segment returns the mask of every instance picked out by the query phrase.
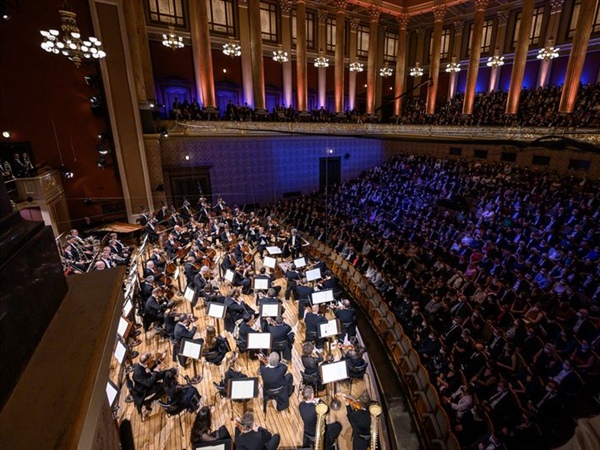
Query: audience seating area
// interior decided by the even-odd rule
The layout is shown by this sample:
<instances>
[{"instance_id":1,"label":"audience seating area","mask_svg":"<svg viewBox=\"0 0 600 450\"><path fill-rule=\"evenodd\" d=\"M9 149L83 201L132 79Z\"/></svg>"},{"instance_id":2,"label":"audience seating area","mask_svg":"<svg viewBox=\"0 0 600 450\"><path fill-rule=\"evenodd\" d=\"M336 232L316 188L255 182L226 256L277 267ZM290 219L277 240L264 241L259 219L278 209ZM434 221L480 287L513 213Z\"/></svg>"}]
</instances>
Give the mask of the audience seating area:
<instances>
[{"instance_id":1,"label":"audience seating area","mask_svg":"<svg viewBox=\"0 0 600 450\"><path fill-rule=\"evenodd\" d=\"M428 157L400 156L341 186L326 199L323 192L278 204L275 215L309 235L317 256L325 259L370 319L400 378L417 428L426 448L486 448L527 449L550 448L562 444L572 436L577 418L599 414L600 370L600 287L598 283L600 252L600 196L597 182L501 165L484 165L477 162L436 160ZM317 241L325 227L328 240Z\"/></svg>"}]
</instances>

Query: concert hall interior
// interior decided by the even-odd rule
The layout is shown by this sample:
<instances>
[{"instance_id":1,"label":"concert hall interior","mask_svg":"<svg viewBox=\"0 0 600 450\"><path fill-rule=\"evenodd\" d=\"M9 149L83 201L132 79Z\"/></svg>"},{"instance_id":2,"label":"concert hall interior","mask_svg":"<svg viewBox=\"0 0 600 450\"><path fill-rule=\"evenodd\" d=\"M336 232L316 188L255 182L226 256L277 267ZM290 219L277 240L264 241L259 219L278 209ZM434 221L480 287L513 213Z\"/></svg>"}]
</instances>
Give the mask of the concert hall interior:
<instances>
[{"instance_id":1,"label":"concert hall interior","mask_svg":"<svg viewBox=\"0 0 600 450\"><path fill-rule=\"evenodd\" d=\"M0 194L0 342L0 449L328 449L347 450L474 449L600 449L600 0L4 0L0 0L0 165L4 182Z\"/></svg>"}]
</instances>

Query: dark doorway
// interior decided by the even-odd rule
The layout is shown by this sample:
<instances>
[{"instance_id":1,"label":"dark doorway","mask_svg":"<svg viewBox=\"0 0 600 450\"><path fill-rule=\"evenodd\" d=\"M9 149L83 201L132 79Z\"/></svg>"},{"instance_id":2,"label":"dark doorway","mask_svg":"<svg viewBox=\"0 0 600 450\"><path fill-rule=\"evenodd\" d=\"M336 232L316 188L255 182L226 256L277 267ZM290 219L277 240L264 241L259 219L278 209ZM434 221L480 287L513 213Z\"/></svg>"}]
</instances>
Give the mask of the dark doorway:
<instances>
[{"instance_id":1,"label":"dark doorway","mask_svg":"<svg viewBox=\"0 0 600 450\"><path fill-rule=\"evenodd\" d=\"M325 188L330 186L339 185L341 181L341 157L325 157L320 159L320 168L319 172L320 176L320 190L324 190Z\"/></svg>"},{"instance_id":2,"label":"dark doorway","mask_svg":"<svg viewBox=\"0 0 600 450\"><path fill-rule=\"evenodd\" d=\"M169 190L167 196L172 204L177 207L181 206L184 198L188 200L195 206L200 196L205 196L212 204L212 195L210 179L209 167L170 168L165 169Z\"/></svg>"}]
</instances>

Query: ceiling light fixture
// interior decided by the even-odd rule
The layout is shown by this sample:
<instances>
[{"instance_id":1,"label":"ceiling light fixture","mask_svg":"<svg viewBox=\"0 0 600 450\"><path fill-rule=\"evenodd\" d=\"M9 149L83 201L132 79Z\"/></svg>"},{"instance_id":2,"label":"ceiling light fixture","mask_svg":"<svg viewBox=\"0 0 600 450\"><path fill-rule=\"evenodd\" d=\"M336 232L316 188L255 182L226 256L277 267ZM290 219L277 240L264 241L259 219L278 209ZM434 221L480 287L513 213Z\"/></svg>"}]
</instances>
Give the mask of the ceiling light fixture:
<instances>
[{"instance_id":1,"label":"ceiling light fixture","mask_svg":"<svg viewBox=\"0 0 600 450\"><path fill-rule=\"evenodd\" d=\"M320 68L326 68L329 66L329 62L328 58L326 58L324 53L322 49L319 51L319 55L316 59L315 57L314 65L315 67Z\"/></svg>"},{"instance_id":2,"label":"ceiling light fixture","mask_svg":"<svg viewBox=\"0 0 600 450\"><path fill-rule=\"evenodd\" d=\"M62 54L72 61L78 68L82 61L105 58L106 54L102 49L102 44L98 39L92 36L85 40L81 38L80 30L77 25L76 14L65 0L63 7L59 12L62 22L60 31L53 29L39 31L44 38L41 46L45 51L56 54Z\"/></svg>"},{"instance_id":3,"label":"ceiling light fixture","mask_svg":"<svg viewBox=\"0 0 600 450\"><path fill-rule=\"evenodd\" d=\"M226 55L231 57L231 58L235 57L239 57L241 54L241 46L238 44L234 42L233 38L229 38L229 42L224 44L223 45L223 53Z\"/></svg>"},{"instance_id":4,"label":"ceiling light fixture","mask_svg":"<svg viewBox=\"0 0 600 450\"><path fill-rule=\"evenodd\" d=\"M420 67L419 62L417 62L416 61L415 66L410 69L409 75L413 77L420 77L422 76L424 72L422 68Z\"/></svg>"}]
</instances>

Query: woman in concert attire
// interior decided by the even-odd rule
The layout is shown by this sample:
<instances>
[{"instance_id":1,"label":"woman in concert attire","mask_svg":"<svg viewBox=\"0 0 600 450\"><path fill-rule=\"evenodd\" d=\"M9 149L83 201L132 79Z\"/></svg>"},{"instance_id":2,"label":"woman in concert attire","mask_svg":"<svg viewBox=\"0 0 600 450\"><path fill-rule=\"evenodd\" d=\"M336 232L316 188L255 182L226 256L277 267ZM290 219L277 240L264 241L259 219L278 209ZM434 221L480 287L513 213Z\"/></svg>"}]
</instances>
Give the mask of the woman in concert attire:
<instances>
[{"instance_id":1,"label":"woman in concert attire","mask_svg":"<svg viewBox=\"0 0 600 450\"><path fill-rule=\"evenodd\" d=\"M231 438L230 434L225 426L222 426L216 430L211 432L211 412L209 407L204 406L199 410L194 422L191 433L191 444L193 449L205 442L212 442Z\"/></svg>"},{"instance_id":2,"label":"woman in concert attire","mask_svg":"<svg viewBox=\"0 0 600 450\"><path fill-rule=\"evenodd\" d=\"M169 404L174 406L175 405L189 411L193 411L198 409L201 396L195 387L188 385L180 385L177 381L177 373L174 371L170 371L165 374L164 381L164 388L169 400Z\"/></svg>"},{"instance_id":3,"label":"woman in concert attire","mask_svg":"<svg viewBox=\"0 0 600 450\"><path fill-rule=\"evenodd\" d=\"M208 326L206 330L206 337L204 347L206 351L203 355L207 361L216 365L220 365L225 356L229 350L228 345L225 339L221 336L217 336L215 328L212 326Z\"/></svg>"}]
</instances>

